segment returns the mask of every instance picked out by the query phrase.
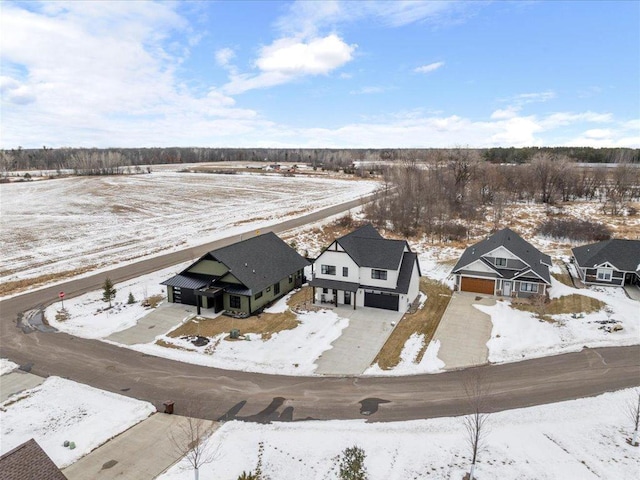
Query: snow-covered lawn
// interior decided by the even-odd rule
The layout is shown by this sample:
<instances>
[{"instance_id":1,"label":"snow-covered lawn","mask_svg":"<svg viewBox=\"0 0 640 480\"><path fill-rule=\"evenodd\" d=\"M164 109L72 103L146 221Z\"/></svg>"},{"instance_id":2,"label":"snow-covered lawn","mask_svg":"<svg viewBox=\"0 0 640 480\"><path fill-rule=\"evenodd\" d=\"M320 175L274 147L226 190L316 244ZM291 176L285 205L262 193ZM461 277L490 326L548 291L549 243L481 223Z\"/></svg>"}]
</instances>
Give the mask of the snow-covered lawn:
<instances>
[{"instance_id":1,"label":"snow-covered lawn","mask_svg":"<svg viewBox=\"0 0 640 480\"><path fill-rule=\"evenodd\" d=\"M61 303L57 302L47 307L45 311L45 316L50 325L66 333L84 338L101 339L107 337L113 333L135 326L138 320L148 314L150 310L141 305L141 301L146 297L157 295L166 295L166 288L159 283L176 274L191 263L188 262L120 283L115 284L116 296L111 309L107 309L108 305L102 300L103 290L93 291L64 301L64 307L69 317L65 320L56 320L56 316L61 309ZM136 302L130 306L127 302L129 293L133 295ZM176 325L182 319L176 318Z\"/></svg>"},{"instance_id":2,"label":"snow-covered lawn","mask_svg":"<svg viewBox=\"0 0 640 480\"><path fill-rule=\"evenodd\" d=\"M151 404L94 388L57 377L49 377L39 386L12 396L0 405L0 431L2 439L0 446L0 455L5 453L33 437L60 468L70 465L108 440L146 418L156 410ZM76 448L72 449L62 446L65 441L75 442Z\"/></svg>"},{"instance_id":3,"label":"snow-covered lawn","mask_svg":"<svg viewBox=\"0 0 640 480\"><path fill-rule=\"evenodd\" d=\"M367 369L363 375L384 376L392 376L413 375L421 373L438 373L444 371L445 363L437 357L440 346L440 341L436 340L430 342L420 362L416 364L415 360L424 342L424 334L413 333L405 343L401 355L401 359L398 365L393 368L388 370L384 370L376 363Z\"/></svg>"},{"instance_id":4,"label":"snow-covered lawn","mask_svg":"<svg viewBox=\"0 0 640 480\"><path fill-rule=\"evenodd\" d=\"M9 373L19 367L18 366L18 365L13 362L12 362L7 359L2 358L1 360L0 358L0 376Z\"/></svg>"},{"instance_id":5,"label":"snow-covered lawn","mask_svg":"<svg viewBox=\"0 0 640 480\"><path fill-rule=\"evenodd\" d=\"M2 212L0 219L0 263L12 266L0 272L0 282L29 279L49 274L89 269L93 270L203 243L254 229L298 215L361 197L375 190L379 183L372 181L356 181L322 178L251 175L229 175L201 174L161 171L145 175L66 178L39 182L27 182L0 185Z\"/></svg>"},{"instance_id":6,"label":"snow-covered lawn","mask_svg":"<svg viewBox=\"0 0 640 480\"><path fill-rule=\"evenodd\" d=\"M296 328L272 334L271 338L264 340L258 335L250 334L250 341L229 341L222 339L229 335L225 333L213 337L208 345L197 347L187 340L161 336L157 338L180 348L168 348L154 344L133 345L131 348L144 353L190 363L226 369L285 375L312 375L317 366L315 363L322 353L331 347L331 343L341 335L342 330L348 326L348 320L340 317L330 310L322 310L317 312L303 312L298 314L299 324Z\"/></svg>"},{"instance_id":7,"label":"snow-covered lawn","mask_svg":"<svg viewBox=\"0 0 640 480\"><path fill-rule=\"evenodd\" d=\"M608 304L603 311L573 316L569 314L552 315L553 322L540 320L532 313L521 311L511 307L510 301L499 301L492 307L477 305L474 307L491 316L493 326L491 338L487 344L489 351L489 361L496 363L514 361L580 350L585 347L602 347L640 344L640 303L628 298L622 289L614 287L591 287L583 289L576 289L565 285L552 278L551 298L558 298L566 295L577 294L592 297ZM621 326L622 330L608 332L600 322L614 320Z\"/></svg>"},{"instance_id":8,"label":"snow-covered lawn","mask_svg":"<svg viewBox=\"0 0 640 480\"><path fill-rule=\"evenodd\" d=\"M362 421L343 421L276 423L264 425L232 421L221 427L210 441L220 448L219 459L201 468L200 478L215 478L221 480L235 480L242 471L256 470L259 447L263 444L262 469L265 478L320 480L338 479L335 458L346 448L356 445L364 449L366 456L365 463L370 480L461 479L468 470L471 458L461 417L392 423L366 423ZM479 479L562 480L573 479L588 480L592 479L629 480L638 478L640 470L640 448L630 446L625 440L631 436L631 424L625 414L625 405L635 395L631 389L589 398L492 414L489 418L485 448L480 454L476 474ZM191 480L193 473L183 460L158 479L164 480Z\"/></svg>"}]
</instances>

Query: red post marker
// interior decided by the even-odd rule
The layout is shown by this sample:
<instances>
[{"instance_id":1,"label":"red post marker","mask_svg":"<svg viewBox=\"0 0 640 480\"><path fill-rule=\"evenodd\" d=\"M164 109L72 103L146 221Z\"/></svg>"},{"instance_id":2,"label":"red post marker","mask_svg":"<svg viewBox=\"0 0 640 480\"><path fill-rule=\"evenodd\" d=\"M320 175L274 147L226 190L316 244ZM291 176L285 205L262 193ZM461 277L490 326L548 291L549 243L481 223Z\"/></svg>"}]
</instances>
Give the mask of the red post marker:
<instances>
[{"instance_id":1,"label":"red post marker","mask_svg":"<svg viewBox=\"0 0 640 480\"><path fill-rule=\"evenodd\" d=\"M64 310L64 305L63 300L65 295L63 291L60 291L59 293L59 297L61 301L62 310L63 308Z\"/></svg>"}]
</instances>

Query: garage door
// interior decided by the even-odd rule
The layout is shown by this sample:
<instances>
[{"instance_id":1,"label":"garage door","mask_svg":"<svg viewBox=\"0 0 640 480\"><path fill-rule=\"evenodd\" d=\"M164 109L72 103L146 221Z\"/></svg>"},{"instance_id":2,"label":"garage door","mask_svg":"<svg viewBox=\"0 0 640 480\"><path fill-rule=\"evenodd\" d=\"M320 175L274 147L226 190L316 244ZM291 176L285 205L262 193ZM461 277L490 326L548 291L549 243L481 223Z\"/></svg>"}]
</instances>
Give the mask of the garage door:
<instances>
[{"instance_id":1,"label":"garage door","mask_svg":"<svg viewBox=\"0 0 640 480\"><path fill-rule=\"evenodd\" d=\"M174 303L179 303L191 305L196 305L196 298L194 292L194 290L190 289L185 289L187 288L182 289L179 287L174 287Z\"/></svg>"},{"instance_id":2,"label":"garage door","mask_svg":"<svg viewBox=\"0 0 640 480\"><path fill-rule=\"evenodd\" d=\"M483 293L493 295L495 286L495 280L475 278L466 277L462 277L461 284L461 291L474 292L479 293Z\"/></svg>"},{"instance_id":3,"label":"garage door","mask_svg":"<svg viewBox=\"0 0 640 480\"><path fill-rule=\"evenodd\" d=\"M382 294L369 293L365 292L364 306L384 309L398 311L399 299L398 295L390 294L386 295Z\"/></svg>"}]
</instances>

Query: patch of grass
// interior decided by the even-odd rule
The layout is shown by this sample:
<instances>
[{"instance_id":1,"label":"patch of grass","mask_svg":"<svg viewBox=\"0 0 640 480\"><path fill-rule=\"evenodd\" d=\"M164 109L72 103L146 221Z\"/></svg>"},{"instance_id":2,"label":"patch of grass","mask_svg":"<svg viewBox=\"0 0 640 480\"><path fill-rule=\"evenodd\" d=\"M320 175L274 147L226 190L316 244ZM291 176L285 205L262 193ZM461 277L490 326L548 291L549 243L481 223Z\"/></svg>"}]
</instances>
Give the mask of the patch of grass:
<instances>
[{"instance_id":1,"label":"patch of grass","mask_svg":"<svg viewBox=\"0 0 640 480\"><path fill-rule=\"evenodd\" d=\"M542 306L533 304L524 303L512 304L513 307L519 310L535 313L540 319L549 320L552 315L590 313L599 311L605 308L606 304L598 299L577 294L573 294L553 299Z\"/></svg>"},{"instance_id":2,"label":"patch of grass","mask_svg":"<svg viewBox=\"0 0 640 480\"><path fill-rule=\"evenodd\" d=\"M55 319L59 322L63 322L69 319L71 317L70 316L69 312L65 309L61 309L61 310L56 311Z\"/></svg>"},{"instance_id":3,"label":"patch of grass","mask_svg":"<svg viewBox=\"0 0 640 480\"><path fill-rule=\"evenodd\" d=\"M574 285L569 274L566 272L562 272L564 273L552 273L552 276L561 283L570 287L574 287Z\"/></svg>"},{"instance_id":4,"label":"patch of grass","mask_svg":"<svg viewBox=\"0 0 640 480\"><path fill-rule=\"evenodd\" d=\"M151 307L152 308L156 308L159 304L161 302L165 299L164 294L157 294L149 297L143 300L142 304L145 306Z\"/></svg>"},{"instance_id":5,"label":"patch of grass","mask_svg":"<svg viewBox=\"0 0 640 480\"><path fill-rule=\"evenodd\" d=\"M295 328L299 323L294 313L288 310L286 312L274 314L263 313L259 315L253 316L243 319L234 318L223 315L214 319L209 319L201 317L197 317L182 325L167 335L174 338L187 335L191 336L198 335L211 338L222 333L227 333L234 329L239 329L241 334L260 334L263 339L269 339L274 333Z\"/></svg>"},{"instance_id":6,"label":"patch of grass","mask_svg":"<svg viewBox=\"0 0 640 480\"><path fill-rule=\"evenodd\" d=\"M58 281L62 279L73 277L87 272L97 268L97 265L89 265L77 269L54 273L47 274L34 278L30 278L5 282L0 285L0 296L2 296L23 291L30 287L40 286L54 281Z\"/></svg>"},{"instance_id":7,"label":"patch of grass","mask_svg":"<svg viewBox=\"0 0 640 480\"><path fill-rule=\"evenodd\" d=\"M415 333L424 335L423 345L414 361L420 362L450 301L452 292L449 288L439 282L425 278L420 278L420 291L427 295L427 299L423 307L414 313L408 313L404 315L379 353L374 361L384 370L388 370L398 365L401 359L400 355L407 340Z\"/></svg>"}]
</instances>

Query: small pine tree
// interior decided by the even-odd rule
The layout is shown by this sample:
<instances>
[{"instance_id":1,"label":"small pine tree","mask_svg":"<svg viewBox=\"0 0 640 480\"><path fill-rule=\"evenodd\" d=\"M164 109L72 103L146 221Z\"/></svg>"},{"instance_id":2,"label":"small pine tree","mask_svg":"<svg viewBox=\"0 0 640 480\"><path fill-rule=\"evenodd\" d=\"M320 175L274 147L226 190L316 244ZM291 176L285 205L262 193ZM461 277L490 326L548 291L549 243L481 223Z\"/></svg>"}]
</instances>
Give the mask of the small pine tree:
<instances>
[{"instance_id":1,"label":"small pine tree","mask_svg":"<svg viewBox=\"0 0 640 480\"><path fill-rule=\"evenodd\" d=\"M257 476L251 471L247 472L243 471L241 475L239 476L237 480L259 480Z\"/></svg>"},{"instance_id":2,"label":"small pine tree","mask_svg":"<svg viewBox=\"0 0 640 480\"><path fill-rule=\"evenodd\" d=\"M103 298L102 296L103 301L109 303L109 308L113 307L111 303L115 297L116 293L116 289L115 289L112 281L107 277L103 285Z\"/></svg>"},{"instance_id":3,"label":"small pine tree","mask_svg":"<svg viewBox=\"0 0 640 480\"><path fill-rule=\"evenodd\" d=\"M131 292L129 292L127 303L128 304L130 305L135 303L136 300Z\"/></svg>"},{"instance_id":4,"label":"small pine tree","mask_svg":"<svg viewBox=\"0 0 640 480\"><path fill-rule=\"evenodd\" d=\"M364 462L366 455L363 449L357 446L353 446L344 450L339 461L339 478L342 480L368 480L367 471Z\"/></svg>"}]
</instances>

